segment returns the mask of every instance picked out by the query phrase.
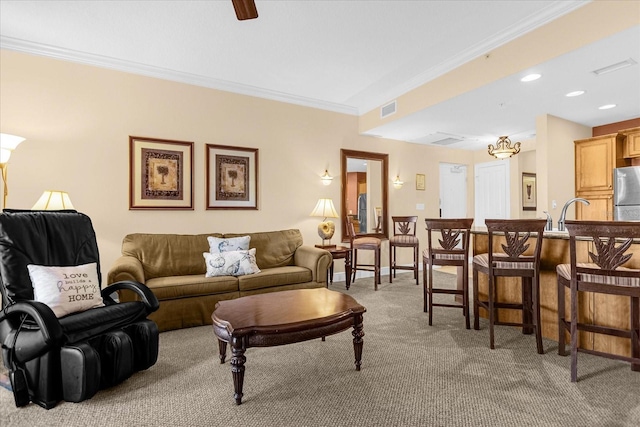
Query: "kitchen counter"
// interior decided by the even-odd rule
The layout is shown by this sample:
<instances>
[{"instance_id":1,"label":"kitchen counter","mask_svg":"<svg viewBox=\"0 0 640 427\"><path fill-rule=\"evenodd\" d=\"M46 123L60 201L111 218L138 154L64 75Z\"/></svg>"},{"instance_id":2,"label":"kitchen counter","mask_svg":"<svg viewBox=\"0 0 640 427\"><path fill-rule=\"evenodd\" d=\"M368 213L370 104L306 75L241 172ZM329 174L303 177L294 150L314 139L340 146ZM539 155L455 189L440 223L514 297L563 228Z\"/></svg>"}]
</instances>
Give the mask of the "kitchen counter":
<instances>
[{"instance_id":1,"label":"kitchen counter","mask_svg":"<svg viewBox=\"0 0 640 427\"><path fill-rule=\"evenodd\" d=\"M543 337L558 341L557 296L557 288L556 265L570 263L568 231L544 231L541 256L540 293L542 331ZM630 320L630 306L628 297L587 293L579 298L579 323L598 323L613 327L628 328ZM630 356L630 343L628 339L583 332L579 333L579 347ZM498 278L497 289L497 297L499 301L521 302L521 289L520 280L516 278ZM472 230L473 242L473 255L488 252L488 234L486 228L476 227ZM589 262L589 253L592 243L588 241L577 241L577 262ZM633 243L627 253L634 254L626 267L640 268L640 241ZM521 312L513 310L499 310L500 320L518 322L521 318ZM487 275L479 274L479 293L482 299L487 299ZM566 291L566 311L568 317L570 312L568 291ZM489 318L485 310L481 310L481 317ZM532 339L532 349L535 349L535 340Z\"/></svg>"}]
</instances>

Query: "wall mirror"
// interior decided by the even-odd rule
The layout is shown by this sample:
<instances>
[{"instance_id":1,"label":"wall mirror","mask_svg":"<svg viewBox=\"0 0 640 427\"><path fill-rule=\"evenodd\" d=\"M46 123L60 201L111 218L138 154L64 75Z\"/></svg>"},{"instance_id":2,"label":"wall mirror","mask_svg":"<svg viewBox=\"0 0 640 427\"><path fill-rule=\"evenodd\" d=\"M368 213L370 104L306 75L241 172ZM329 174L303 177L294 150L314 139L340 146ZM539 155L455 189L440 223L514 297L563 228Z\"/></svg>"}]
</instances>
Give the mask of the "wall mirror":
<instances>
[{"instance_id":1,"label":"wall mirror","mask_svg":"<svg viewBox=\"0 0 640 427\"><path fill-rule=\"evenodd\" d=\"M387 204L388 198L388 154L341 149L341 219L342 241L348 241L346 229L346 219L349 215L353 220L357 236L372 236L383 238L388 238L388 208Z\"/></svg>"}]
</instances>

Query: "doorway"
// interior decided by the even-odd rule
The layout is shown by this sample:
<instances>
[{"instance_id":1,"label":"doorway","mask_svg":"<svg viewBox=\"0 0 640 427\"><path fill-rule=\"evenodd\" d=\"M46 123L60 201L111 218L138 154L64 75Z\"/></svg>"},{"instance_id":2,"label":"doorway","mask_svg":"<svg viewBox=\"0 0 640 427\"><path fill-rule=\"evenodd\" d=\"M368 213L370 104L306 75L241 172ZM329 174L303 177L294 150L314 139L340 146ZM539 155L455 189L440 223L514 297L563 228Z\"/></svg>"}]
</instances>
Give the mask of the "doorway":
<instances>
[{"instance_id":1,"label":"doorway","mask_svg":"<svg viewBox=\"0 0 640 427\"><path fill-rule=\"evenodd\" d=\"M485 218L498 219L509 219L510 197L510 174L508 161L499 160L490 162L475 164L475 216L474 225L479 226L485 226Z\"/></svg>"},{"instance_id":2,"label":"doorway","mask_svg":"<svg viewBox=\"0 0 640 427\"><path fill-rule=\"evenodd\" d=\"M440 218L463 218L467 217L467 166L463 164L444 163L440 163L439 167L440 185Z\"/></svg>"}]
</instances>

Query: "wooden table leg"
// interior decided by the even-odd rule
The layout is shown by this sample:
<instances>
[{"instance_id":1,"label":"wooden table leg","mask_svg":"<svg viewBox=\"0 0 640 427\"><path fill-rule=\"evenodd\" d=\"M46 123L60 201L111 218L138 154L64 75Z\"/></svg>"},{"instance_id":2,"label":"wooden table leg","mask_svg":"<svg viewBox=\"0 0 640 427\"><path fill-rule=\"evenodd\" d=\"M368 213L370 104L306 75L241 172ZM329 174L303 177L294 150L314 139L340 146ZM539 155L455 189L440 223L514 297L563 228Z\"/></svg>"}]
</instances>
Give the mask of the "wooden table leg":
<instances>
[{"instance_id":1,"label":"wooden table leg","mask_svg":"<svg viewBox=\"0 0 640 427\"><path fill-rule=\"evenodd\" d=\"M355 357L355 362L356 370L360 372L363 344L363 339L364 335L363 326L363 318L362 314L354 316L354 324L352 333L353 337L353 341Z\"/></svg>"},{"instance_id":2,"label":"wooden table leg","mask_svg":"<svg viewBox=\"0 0 640 427\"><path fill-rule=\"evenodd\" d=\"M332 261L329 268L329 282L332 286L333 283L334 267L334 262L332 259Z\"/></svg>"},{"instance_id":3,"label":"wooden table leg","mask_svg":"<svg viewBox=\"0 0 640 427\"><path fill-rule=\"evenodd\" d=\"M246 349L242 338L233 337L231 343L232 355L231 362L231 367L234 385L234 398L237 405L241 404L244 375L246 358L244 355Z\"/></svg>"}]
</instances>

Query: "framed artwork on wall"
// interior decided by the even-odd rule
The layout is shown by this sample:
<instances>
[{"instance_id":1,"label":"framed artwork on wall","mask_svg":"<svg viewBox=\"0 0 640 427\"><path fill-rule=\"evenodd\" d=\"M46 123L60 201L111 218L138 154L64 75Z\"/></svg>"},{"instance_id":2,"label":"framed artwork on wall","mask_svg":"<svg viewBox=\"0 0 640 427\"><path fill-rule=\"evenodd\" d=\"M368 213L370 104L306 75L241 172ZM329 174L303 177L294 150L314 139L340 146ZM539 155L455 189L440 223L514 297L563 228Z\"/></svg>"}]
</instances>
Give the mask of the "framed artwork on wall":
<instances>
[{"instance_id":1,"label":"framed artwork on wall","mask_svg":"<svg viewBox=\"0 0 640 427\"><path fill-rule=\"evenodd\" d=\"M425 190L425 175L423 174L416 174L416 190Z\"/></svg>"},{"instance_id":2,"label":"framed artwork on wall","mask_svg":"<svg viewBox=\"0 0 640 427\"><path fill-rule=\"evenodd\" d=\"M129 141L130 171L129 210L146 209L172 209L193 210L193 142L189 142L130 136Z\"/></svg>"},{"instance_id":3,"label":"framed artwork on wall","mask_svg":"<svg viewBox=\"0 0 640 427\"><path fill-rule=\"evenodd\" d=\"M535 211L537 207L537 203L536 174L523 172L522 175L522 207L523 211Z\"/></svg>"},{"instance_id":4,"label":"framed artwork on wall","mask_svg":"<svg viewBox=\"0 0 640 427\"><path fill-rule=\"evenodd\" d=\"M206 209L258 209L258 149L220 145L206 144Z\"/></svg>"}]
</instances>

